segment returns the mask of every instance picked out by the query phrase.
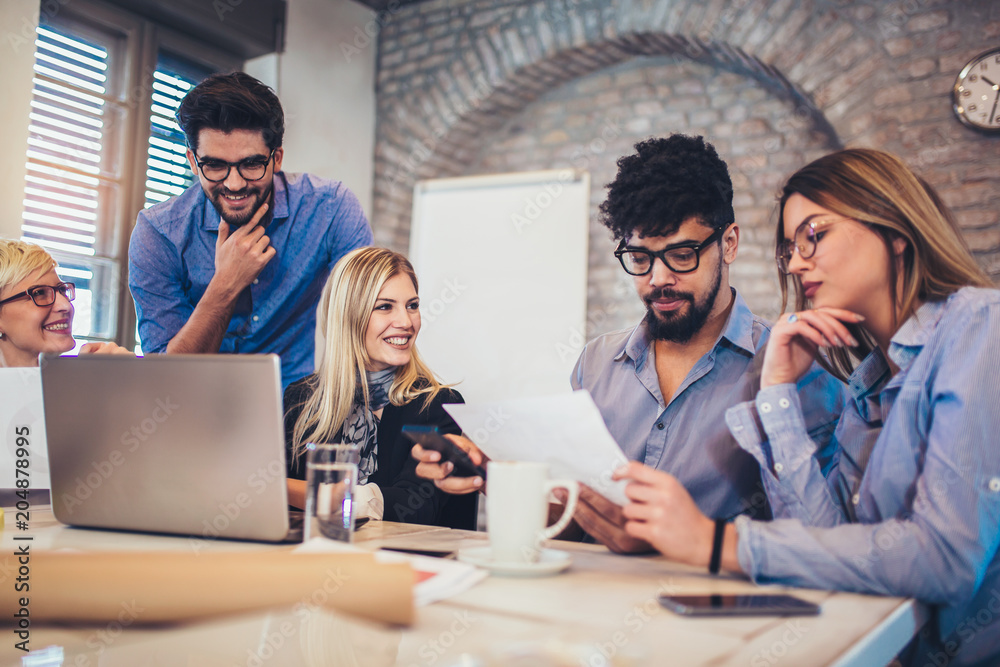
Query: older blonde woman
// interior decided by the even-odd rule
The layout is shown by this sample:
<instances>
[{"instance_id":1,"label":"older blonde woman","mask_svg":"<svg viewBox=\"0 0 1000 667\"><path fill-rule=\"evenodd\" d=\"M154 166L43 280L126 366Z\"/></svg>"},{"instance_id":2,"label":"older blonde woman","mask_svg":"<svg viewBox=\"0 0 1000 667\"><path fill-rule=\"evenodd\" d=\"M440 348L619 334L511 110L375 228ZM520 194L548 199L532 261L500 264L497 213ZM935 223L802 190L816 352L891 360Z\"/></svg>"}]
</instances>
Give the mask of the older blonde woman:
<instances>
[{"instance_id":1,"label":"older blonde woman","mask_svg":"<svg viewBox=\"0 0 1000 667\"><path fill-rule=\"evenodd\" d=\"M361 453L358 480L361 487L355 501L359 517L470 528L475 526L475 496L451 497L415 474L416 461L409 456L410 444L401 437L401 427L408 424L434 425L447 434L461 431L443 408L443 404L464 402L459 393L440 384L416 352L415 341L421 326L417 278L408 259L385 248L360 248L349 253L337 263L324 288L317 317L325 339L324 355L317 372L289 386L285 394L289 489L290 503L302 507L305 499L305 449L307 442L347 442L357 444Z\"/></svg>"},{"instance_id":2,"label":"older blonde woman","mask_svg":"<svg viewBox=\"0 0 1000 667\"><path fill-rule=\"evenodd\" d=\"M37 366L39 353L63 353L72 350L76 344L71 334L74 311L72 301L75 296L75 285L61 281L55 270L57 263L44 249L36 245L16 240L0 239L0 367L26 367ZM80 353L131 353L113 343L88 343L81 347Z\"/></svg>"}]
</instances>

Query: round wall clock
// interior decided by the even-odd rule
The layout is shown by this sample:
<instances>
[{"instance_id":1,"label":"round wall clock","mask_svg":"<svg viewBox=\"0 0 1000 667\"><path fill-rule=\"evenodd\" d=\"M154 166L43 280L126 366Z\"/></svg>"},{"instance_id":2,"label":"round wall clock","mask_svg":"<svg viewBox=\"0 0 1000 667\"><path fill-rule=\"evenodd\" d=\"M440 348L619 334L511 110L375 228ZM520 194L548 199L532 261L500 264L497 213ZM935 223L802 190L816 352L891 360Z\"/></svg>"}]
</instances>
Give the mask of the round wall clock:
<instances>
[{"instance_id":1,"label":"round wall clock","mask_svg":"<svg viewBox=\"0 0 1000 667\"><path fill-rule=\"evenodd\" d=\"M990 133L1000 133L1000 76L1000 47L982 53L970 60L959 74L953 89L953 110L961 122L970 127Z\"/></svg>"}]
</instances>

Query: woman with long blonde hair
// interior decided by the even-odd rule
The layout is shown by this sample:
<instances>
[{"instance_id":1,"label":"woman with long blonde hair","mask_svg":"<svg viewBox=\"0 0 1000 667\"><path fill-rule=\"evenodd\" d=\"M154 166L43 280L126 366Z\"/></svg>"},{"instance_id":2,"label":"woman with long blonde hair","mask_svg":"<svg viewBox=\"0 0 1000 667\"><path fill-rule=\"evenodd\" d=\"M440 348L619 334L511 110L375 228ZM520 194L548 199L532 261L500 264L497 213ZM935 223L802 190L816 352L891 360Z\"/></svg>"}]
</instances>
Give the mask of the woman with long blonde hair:
<instances>
[{"instance_id":1,"label":"woman with long blonde hair","mask_svg":"<svg viewBox=\"0 0 1000 667\"><path fill-rule=\"evenodd\" d=\"M704 517L675 478L634 463L616 475L631 482L625 492L633 502L609 518L628 536L644 540L675 560L743 573L755 581L915 598L934 608L933 622L899 657L905 665L1000 665L1000 436L1000 294L967 249L953 219L932 189L895 156L876 150L852 149L830 154L800 169L785 185L779 207L776 258L782 280L792 282L796 311L781 317L772 330L761 372L761 388L754 401L729 408L726 421L741 447L758 459L775 520L761 522L742 517L729 524ZM824 470L814 455L821 447L807 435L795 382L817 359L848 381L850 399L834 434L837 451L832 467Z\"/></svg>"},{"instance_id":2,"label":"woman with long blonde hair","mask_svg":"<svg viewBox=\"0 0 1000 667\"><path fill-rule=\"evenodd\" d=\"M337 263L323 290L317 316L324 341L323 354L316 372L289 386L285 393L290 503L305 506L305 446L311 442L346 442L358 445L361 458L358 476L359 490L354 500L358 517L472 528L475 524L475 501L448 496L415 475L416 462L409 456L410 446L401 435L401 427L408 424L436 425L444 433L460 433L460 429L443 409L443 404L464 402L460 394L440 383L418 354L414 343L421 326L417 278L410 262L403 256L388 249L371 247L352 250Z\"/></svg>"}]
</instances>

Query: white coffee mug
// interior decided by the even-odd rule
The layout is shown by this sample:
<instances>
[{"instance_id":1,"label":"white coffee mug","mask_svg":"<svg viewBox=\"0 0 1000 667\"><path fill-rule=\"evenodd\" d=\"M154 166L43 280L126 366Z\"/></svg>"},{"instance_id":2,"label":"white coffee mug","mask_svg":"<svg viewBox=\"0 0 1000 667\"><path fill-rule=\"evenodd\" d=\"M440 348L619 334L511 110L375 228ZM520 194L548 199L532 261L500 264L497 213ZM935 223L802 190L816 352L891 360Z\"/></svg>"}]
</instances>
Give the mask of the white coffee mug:
<instances>
[{"instance_id":1,"label":"white coffee mug","mask_svg":"<svg viewBox=\"0 0 1000 667\"><path fill-rule=\"evenodd\" d=\"M498 562L531 563L538 561L544 541L553 537L564 529L572 518L577 502L579 491L578 482L566 479L548 480L548 464L532 462L503 462L491 461L487 469L487 521L493 559ZM557 488L565 488L569 495L562 516L555 524L546 528L550 492Z\"/></svg>"}]
</instances>

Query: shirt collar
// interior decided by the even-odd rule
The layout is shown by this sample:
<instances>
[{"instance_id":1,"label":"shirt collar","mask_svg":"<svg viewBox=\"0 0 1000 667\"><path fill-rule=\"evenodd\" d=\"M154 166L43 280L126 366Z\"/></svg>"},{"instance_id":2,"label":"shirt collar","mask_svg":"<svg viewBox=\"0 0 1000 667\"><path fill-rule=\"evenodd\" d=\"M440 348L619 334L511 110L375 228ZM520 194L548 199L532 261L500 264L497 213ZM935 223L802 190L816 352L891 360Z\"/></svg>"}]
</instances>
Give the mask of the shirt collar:
<instances>
[{"instance_id":1,"label":"shirt collar","mask_svg":"<svg viewBox=\"0 0 1000 667\"><path fill-rule=\"evenodd\" d=\"M284 172L277 172L273 179L273 209L272 220L289 218L289 193ZM217 232L221 218L214 206L202 188L201 195L203 201L202 230ZM200 183L196 183L192 186L201 189Z\"/></svg>"},{"instance_id":2,"label":"shirt collar","mask_svg":"<svg viewBox=\"0 0 1000 667\"><path fill-rule=\"evenodd\" d=\"M652 341L649 335L647 323L644 316L642 321L633 331L626 341L622 348L613 358L617 361L622 360L627 357L638 363L645 356Z\"/></svg>"},{"instance_id":3,"label":"shirt collar","mask_svg":"<svg viewBox=\"0 0 1000 667\"><path fill-rule=\"evenodd\" d=\"M733 345L745 351L752 357L755 353L753 338L754 315L738 291L730 286L734 300L725 328L713 348L714 349L723 338ZM628 338L622 348L613 358L617 361L623 359L627 356L639 364L647 353L652 341L649 334L645 317Z\"/></svg>"},{"instance_id":4,"label":"shirt collar","mask_svg":"<svg viewBox=\"0 0 1000 667\"><path fill-rule=\"evenodd\" d=\"M906 370L920 352L935 329L943 313L944 301L924 303L897 331L890 341L888 358L900 368L901 372ZM848 390L854 399L860 401L882 387L888 381L890 370L886 355L877 347L857 366L848 379Z\"/></svg>"},{"instance_id":5,"label":"shirt collar","mask_svg":"<svg viewBox=\"0 0 1000 667\"><path fill-rule=\"evenodd\" d=\"M745 351L752 357L756 354L753 338L754 315L739 293L735 288L731 288L734 295L734 301L727 325L721 337L726 339L735 346Z\"/></svg>"},{"instance_id":6,"label":"shirt collar","mask_svg":"<svg viewBox=\"0 0 1000 667\"><path fill-rule=\"evenodd\" d=\"M943 314L945 301L929 301L921 305L914 314L909 317L897 331L890 341L888 356L901 370L906 370L934 332Z\"/></svg>"},{"instance_id":7,"label":"shirt collar","mask_svg":"<svg viewBox=\"0 0 1000 667\"><path fill-rule=\"evenodd\" d=\"M880 349L876 347L861 361L848 378L848 391L855 401L860 401L882 386L889 375L890 369L885 357Z\"/></svg>"}]
</instances>

